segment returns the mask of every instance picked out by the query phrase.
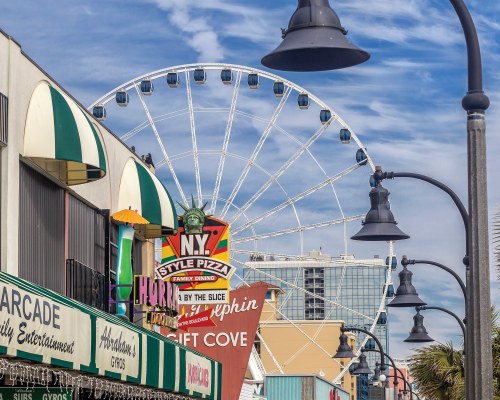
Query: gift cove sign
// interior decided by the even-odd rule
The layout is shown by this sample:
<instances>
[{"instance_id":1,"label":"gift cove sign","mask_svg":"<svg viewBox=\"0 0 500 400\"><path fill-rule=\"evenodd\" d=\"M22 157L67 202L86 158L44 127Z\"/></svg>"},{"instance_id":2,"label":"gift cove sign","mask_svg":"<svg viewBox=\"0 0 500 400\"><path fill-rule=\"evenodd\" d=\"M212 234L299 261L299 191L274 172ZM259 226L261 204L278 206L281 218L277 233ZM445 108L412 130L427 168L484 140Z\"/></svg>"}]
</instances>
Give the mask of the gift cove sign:
<instances>
[{"instance_id":1,"label":"gift cove sign","mask_svg":"<svg viewBox=\"0 0 500 400\"><path fill-rule=\"evenodd\" d=\"M222 376L222 399L227 400L237 400L240 393L259 321L268 286L264 283L256 283L246 287L242 287L232 291L230 303L206 306L198 305L185 306L185 313L179 320L179 330L174 333L162 328L160 332L170 338L222 363L223 367Z\"/></svg>"},{"instance_id":2,"label":"gift cove sign","mask_svg":"<svg viewBox=\"0 0 500 400\"><path fill-rule=\"evenodd\" d=\"M229 264L229 225L225 222L206 215L203 210L206 204L200 208L196 207L193 200L191 208L180 205L186 211L179 221L179 229L177 235L167 237L162 239L162 263L154 269L157 278L177 285L179 292L179 305L200 305L225 304L230 302L229 281L236 268Z\"/></svg>"},{"instance_id":3,"label":"gift cove sign","mask_svg":"<svg viewBox=\"0 0 500 400\"><path fill-rule=\"evenodd\" d=\"M4 346L10 349L43 356L46 363L52 358L77 364L90 365L90 349L91 325L90 316L79 311L47 298L28 292L8 283L0 282L0 346ZM75 328L79 334L75 336Z\"/></svg>"}]
</instances>

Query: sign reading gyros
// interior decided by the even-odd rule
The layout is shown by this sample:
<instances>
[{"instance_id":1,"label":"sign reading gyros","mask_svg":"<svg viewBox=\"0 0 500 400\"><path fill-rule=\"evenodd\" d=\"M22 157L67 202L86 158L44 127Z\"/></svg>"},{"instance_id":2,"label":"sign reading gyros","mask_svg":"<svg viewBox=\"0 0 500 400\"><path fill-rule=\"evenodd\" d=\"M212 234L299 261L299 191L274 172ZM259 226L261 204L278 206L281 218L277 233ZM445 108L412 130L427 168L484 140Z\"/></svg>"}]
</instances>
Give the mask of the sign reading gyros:
<instances>
[{"instance_id":1,"label":"sign reading gyros","mask_svg":"<svg viewBox=\"0 0 500 400\"><path fill-rule=\"evenodd\" d=\"M223 221L206 215L203 210L206 204L200 208L196 207L193 199L191 209L181 204L185 212L179 221L178 235L162 238L162 263L155 270L156 277L177 285L179 290L179 304L184 305L219 304L226 304L230 302L229 281L236 268L229 264L229 225Z\"/></svg>"},{"instance_id":2,"label":"sign reading gyros","mask_svg":"<svg viewBox=\"0 0 500 400\"><path fill-rule=\"evenodd\" d=\"M96 325L97 338L96 343L96 364L97 368L112 372L118 373L125 377L126 375L137 378L139 371L139 335L130 329L119 326L109 322L101 318L97 318Z\"/></svg>"},{"instance_id":3,"label":"sign reading gyros","mask_svg":"<svg viewBox=\"0 0 500 400\"><path fill-rule=\"evenodd\" d=\"M0 345L11 349L44 356L44 362L50 363L51 358L84 365L90 365L90 349L91 325L90 316L47 298L35 295L8 283L0 282ZM75 336L75 328L79 333Z\"/></svg>"}]
</instances>

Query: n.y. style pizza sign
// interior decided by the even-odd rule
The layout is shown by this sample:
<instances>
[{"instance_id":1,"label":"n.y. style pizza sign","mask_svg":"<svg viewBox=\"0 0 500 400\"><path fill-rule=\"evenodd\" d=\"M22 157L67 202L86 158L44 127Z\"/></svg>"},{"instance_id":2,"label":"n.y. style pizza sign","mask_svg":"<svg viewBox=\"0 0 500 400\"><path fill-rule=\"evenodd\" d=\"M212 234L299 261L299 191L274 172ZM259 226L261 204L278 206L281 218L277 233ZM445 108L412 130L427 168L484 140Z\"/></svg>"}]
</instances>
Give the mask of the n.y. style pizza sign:
<instances>
[{"instance_id":1,"label":"n.y. style pizza sign","mask_svg":"<svg viewBox=\"0 0 500 400\"><path fill-rule=\"evenodd\" d=\"M195 207L194 202L191 208L183 207L185 212L179 221L178 235L162 238L162 263L155 270L157 278L177 284L179 289L179 303L184 305L215 304L229 303L229 281L236 268L229 264L229 225L225 222L206 215L203 210L204 206L200 208Z\"/></svg>"}]
</instances>

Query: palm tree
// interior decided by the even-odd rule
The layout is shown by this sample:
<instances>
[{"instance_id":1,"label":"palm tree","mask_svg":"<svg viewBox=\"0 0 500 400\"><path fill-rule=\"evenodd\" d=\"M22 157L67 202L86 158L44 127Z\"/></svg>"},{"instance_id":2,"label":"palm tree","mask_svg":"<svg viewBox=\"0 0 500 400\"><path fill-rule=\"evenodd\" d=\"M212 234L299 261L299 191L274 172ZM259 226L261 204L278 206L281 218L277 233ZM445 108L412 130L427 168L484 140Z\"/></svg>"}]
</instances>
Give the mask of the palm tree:
<instances>
[{"instance_id":1,"label":"palm tree","mask_svg":"<svg viewBox=\"0 0 500 400\"><path fill-rule=\"evenodd\" d=\"M496 311L493 320L492 345L493 361L493 371L494 383L493 381L496 396L495 399L500 399L500 332L499 315ZM494 257L498 273L497 277L500 283L500 207L499 209L493 218L493 225L492 229L493 233L494 253Z\"/></svg>"},{"instance_id":2,"label":"palm tree","mask_svg":"<svg viewBox=\"0 0 500 400\"><path fill-rule=\"evenodd\" d=\"M492 222L493 240L494 246L495 244L494 251L494 256L496 264L498 276L498 280L500 281L500 208L499 210L494 216Z\"/></svg>"},{"instance_id":3,"label":"palm tree","mask_svg":"<svg viewBox=\"0 0 500 400\"><path fill-rule=\"evenodd\" d=\"M500 323L499 325L500 316L498 311L492 307L492 342L493 364L493 376L494 398L496 400L500 400Z\"/></svg>"},{"instance_id":4,"label":"palm tree","mask_svg":"<svg viewBox=\"0 0 500 400\"><path fill-rule=\"evenodd\" d=\"M463 365L464 359L462 352L454 349L451 342L444 344L435 344L418 349L410 359L409 365L413 381L418 389L418 393L427 399L432 400L464 400L464 369Z\"/></svg>"},{"instance_id":5,"label":"palm tree","mask_svg":"<svg viewBox=\"0 0 500 400\"><path fill-rule=\"evenodd\" d=\"M455 350L451 342L444 344L440 343L418 349L412 357L411 355L409 365L412 377L420 395L429 400L464 400L464 357L462 351ZM494 400L500 400L500 326L499 322L500 318L498 310L493 306L491 311L492 331L493 371L493 378Z\"/></svg>"}]
</instances>

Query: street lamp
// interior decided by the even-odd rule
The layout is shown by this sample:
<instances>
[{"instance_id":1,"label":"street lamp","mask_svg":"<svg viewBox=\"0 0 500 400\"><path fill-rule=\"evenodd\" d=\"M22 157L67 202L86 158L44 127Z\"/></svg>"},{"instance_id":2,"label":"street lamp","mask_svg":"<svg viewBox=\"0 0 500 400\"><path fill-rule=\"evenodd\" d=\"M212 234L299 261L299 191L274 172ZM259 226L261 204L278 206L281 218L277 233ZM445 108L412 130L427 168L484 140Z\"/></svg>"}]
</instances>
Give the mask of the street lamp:
<instances>
[{"instance_id":1,"label":"street lamp","mask_svg":"<svg viewBox=\"0 0 500 400\"><path fill-rule=\"evenodd\" d=\"M376 352L382 354L389 359L394 371L394 387L398 386L397 379L397 373L399 373L404 383L404 391L406 392L408 386L410 393L410 397L414 396L413 395L413 392L411 386L407 380L406 379L401 369L397 368L394 360L389 355L389 354L381 352L381 351L376 349L373 349L369 350L365 350L367 351ZM387 365L389 364L384 364Z\"/></svg>"},{"instance_id":2,"label":"street lamp","mask_svg":"<svg viewBox=\"0 0 500 400\"><path fill-rule=\"evenodd\" d=\"M358 233L350 238L354 240L369 241L393 241L407 239L410 237L397 227L397 223L390 208L388 198L389 194L388 190L383 187L379 180L375 187L371 190L369 195L371 204L371 207L362 223L363 227Z\"/></svg>"},{"instance_id":3,"label":"street lamp","mask_svg":"<svg viewBox=\"0 0 500 400\"><path fill-rule=\"evenodd\" d=\"M408 342L417 343L430 342L435 341L428 334L426 329L423 324L424 317L420 314L419 310L417 308L417 314L413 317L414 321L414 325L410 333L410 336L403 341Z\"/></svg>"},{"instance_id":4,"label":"street lamp","mask_svg":"<svg viewBox=\"0 0 500 400\"><path fill-rule=\"evenodd\" d=\"M450 315L456 319L460 326L462 330L464 338L464 343L466 338L466 329L464 324L462 320L454 313L444 308L435 306L418 306L414 308L416 309L417 313L414 317L414 326L411 331L409 337L403 341L408 342L421 342L423 341L418 339L420 338L419 333L423 329L427 335L427 331L423 325L423 318L421 315L421 319L416 319L417 315L420 315L419 312L423 310L438 310L446 313Z\"/></svg>"},{"instance_id":5,"label":"street lamp","mask_svg":"<svg viewBox=\"0 0 500 400\"><path fill-rule=\"evenodd\" d=\"M362 63L369 59L369 53L352 44L346 37L347 31L343 28L337 15L326 0L299 0L297 9L292 16L287 29L282 29L282 43L272 52L264 57L261 61L264 66L274 69L290 71L315 71L345 68Z\"/></svg>"},{"instance_id":6,"label":"street lamp","mask_svg":"<svg viewBox=\"0 0 500 400\"><path fill-rule=\"evenodd\" d=\"M360 355L358 360L358 364L356 368L352 373L352 375L368 375L372 373L370 369L366 360L366 355L364 354L365 350L361 348L361 355Z\"/></svg>"},{"instance_id":7,"label":"street lamp","mask_svg":"<svg viewBox=\"0 0 500 400\"><path fill-rule=\"evenodd\" d=\"M405 268L409 265L422 264L427 264L435 266L444 270L452 275L456 280L460 286L464 297L465 302L467 302L467 294L466 287L463 281L457 273L450 268L440 263L434 261L426 260L422 260L408 259L406 255L403 255L401 261L402 266Z\"/></svg>"},{"instance_id":8,"label":"street lamp","mask_svg":"<svg viewBox=\"0 0 500 400\"><path fill-rule=\"evenodd\" d=\"M418 297L418 293L412 283L412 277L413 273L407 269L407 265L403 264L403 268L399 274L400 283L396 291L394 299L386 306L391 307L410 307L422 305L428 304L426 303Z\"/></svg>"},{"instance_id":9,"label":"street lamp","mask_svg":"<svg viewBox=\"0 0 500 400\"><path fill-rule=\"evenodd\" d=\"M483 93L481 59L479 43L473 20L463 0L449 0L457 15L464 33L467 50L468 80L468 90L462 101L462 105L467 114L468 193L469 225L470 229L468 239L470 275L467 279L467 314L469 318L467 326L468 336L479 340L470 341L466 365L466 396L467 400L492 398L492 355L490 331L490 287L483 282L489 282L489 255L486 164L486 131L484 114L489 105L489 98ZM263 65L276 69L298 71L314 71L343 68L353 66L368 60L369 54L346 40L345 36L347 32L340 24L338 17L330 7L328 0L299 0L297 9L291 18L288 28L282 32L284 40L277 49L262 59Z\"/></svg>"},{"instance_id":10,"label":"street lamp","mask_svg":"<svg viewBox=\"0 0 500 400\"><path fill-rule=\"evenodd\" d=\"M382 345L376 336L367 330L361 328L351 327L346 327L342 326L341 329L340 344L337 353L331 358L352 358L356 357L351 348L347 345L349 348L349 350L346 349L347 337L344 332L349 332L351 331L364 333L372 338L373 338L379 349L381 357L380 363L380 367L383 375L385 368L384 352ZM371 374L371 369L370 371L366 362L366 357L364 354L365 350L363 347L361 350L362 354L359 358L359 364L353 374Z\"/></svg>"}]
</instances>

